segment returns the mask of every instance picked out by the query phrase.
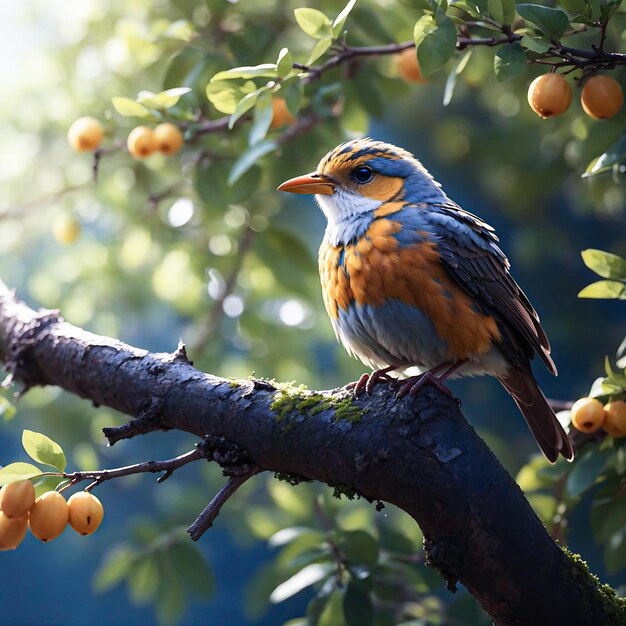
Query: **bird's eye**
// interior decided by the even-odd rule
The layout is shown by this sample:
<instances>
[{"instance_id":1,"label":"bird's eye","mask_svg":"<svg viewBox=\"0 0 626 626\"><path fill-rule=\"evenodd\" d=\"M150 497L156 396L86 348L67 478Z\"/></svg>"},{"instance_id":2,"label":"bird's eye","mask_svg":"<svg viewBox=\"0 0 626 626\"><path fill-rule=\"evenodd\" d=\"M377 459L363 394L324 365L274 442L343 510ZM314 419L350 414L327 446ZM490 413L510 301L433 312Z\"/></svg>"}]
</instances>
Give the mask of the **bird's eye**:
<instances>
[{"instance_id":1,"label":"bird's eye","mask_svg":"<svg viewBox=\"0 0 626 626\"><path fill-rule=\"evenodd\" d=\"M361 166L354 169L352 175L354 179L357 183L362 184L370 182L373 178L373 174L372 169L366 166Z\"/></svg>"}]
</instances>

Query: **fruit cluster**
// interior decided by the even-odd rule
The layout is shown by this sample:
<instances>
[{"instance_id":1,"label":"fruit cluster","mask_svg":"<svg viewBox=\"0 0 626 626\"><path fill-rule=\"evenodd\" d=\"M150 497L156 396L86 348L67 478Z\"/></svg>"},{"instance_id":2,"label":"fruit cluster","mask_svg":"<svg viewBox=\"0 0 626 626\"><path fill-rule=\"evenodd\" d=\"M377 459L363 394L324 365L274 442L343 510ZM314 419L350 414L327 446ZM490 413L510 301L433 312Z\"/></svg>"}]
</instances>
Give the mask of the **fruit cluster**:
<instances>
[{"instance_id":1,"label":"fruit cluster","mask_svg":"<svg viewBox=\"0 0 626 626\"><path fill-rule=\"evenodd\" d=\"M543 119L563 114L572 103L572 89L563 76L556 73L549 73L537 77L530 85L528 91L528 100L530 107ZM587 79L581 92L581 104L585 113L595 119L607 119L613 117L621 110L624 100L622 88L616 80L606 75L596 75ZM408 48L395 55L395 62L398 73L406 82L419 83L425 83L414 48Z\"/></svg>"},{"instance_id":2,"label":"fruit cluster","mask_svg":"<svg viewBox=\"0 0 626 626\"><path fill-rule=\"evenodd\" d=\"M613 401L603 406L601 402L594 398L585 397L580 399L573 404L571 411L571 421L573 426L581 432L590 433L597 431L601 427L610 435L614 437L626 437L626 402L622 400Z\"/></svg>"},{"instance_id":3,"label":"fruit cluster","mask_svg":"<svg viewBox=\"0 0 626 626\"><path fill-rule=\"evenodd\" d=\"M543 119L563 114L569 107L572 100L572 91L570 86L562 75L555 73L550 73L539 76L530 84L528 92L528 100L530 107ZM595 119L607 119L616 115L620 110L624 101L623 89L614 78L604 75L597 75L588 79L585 83L581 93L581 104L585 113Z\"/></svg>"},{"instance_id":4,"label":"fruit cluster","mask_svg":"<svg viewBox=\"0 0 626 626\"><path fill-rule=\"evenodd\" d=\"M155 152L159 152L167 156L177 153L184 143L184 138L178 127L171 123L167 122L156 125L155 129L145 125L138 126L131 131L127 140L127 147L130 154L137 159L142 159L146 158ZM92 117L81 117L72 124L67 135L70 146L79 152L91 152L96 150L101 146L104 136L104 130L100 122Z\"/></svg>"},{"instance_id":5,"label":"fruit cluster","mask_svg":"<svg viewBox=\"0 0 626 626\"><path fill-rule=\"evenodd\" d=\"M182 132L174 123L165 122L157 125L154 129L146 125L137 126L129 133L126 144L129 153L136 159L144 159L156 152L169 156L177 153L184 144L184 138ZM104 130L102 124L93 117L86 116L75 120L68 131L67 136L70 146L78 152L92 152L97 150L101 145L104 138ZM284 98L276 96L272 99L272 118L270 128L275 129L294 123L294 117L289 111Z\"/></svg>"},{"instance_id":6,"label":"fruit cluster","mask_svg":"<svg viewBox=\"0 0 626 626\"><path fill-rule=\"evenodd\" d=\"M0 489L0 551L13 550L23 541L28 527L34 536L44 542L52 541L63 532L68 524L81 535L89 535L95 532L103 520L104 512L101 502L91 493L84 491L73 494L67 502L59 491L47 491L35 499L35 490L30 479L7 484Z\"/></svg>"}]
</instances>

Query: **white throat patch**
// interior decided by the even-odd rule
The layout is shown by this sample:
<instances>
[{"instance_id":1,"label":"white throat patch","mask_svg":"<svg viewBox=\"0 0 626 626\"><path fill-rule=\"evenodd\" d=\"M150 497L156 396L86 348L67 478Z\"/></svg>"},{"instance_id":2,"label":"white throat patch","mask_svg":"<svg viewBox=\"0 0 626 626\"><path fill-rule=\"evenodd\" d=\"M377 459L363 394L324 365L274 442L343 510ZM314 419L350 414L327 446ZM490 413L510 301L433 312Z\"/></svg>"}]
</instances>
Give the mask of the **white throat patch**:
<instances>
[{"instance_id":1,"label":"white throat patch","mask_svg":"<svg viewBox=\"0 0 626 626\"><path fill-rule=\"evenodd\" d=\"M336 188L334 194L330 195L315 195L316 200L327 219L329 228L333 227L340 222L348 219L351 217L376 210L383 204L383 201L365 197L359 194L349 192Z\"/></svg>"}]
</instances>

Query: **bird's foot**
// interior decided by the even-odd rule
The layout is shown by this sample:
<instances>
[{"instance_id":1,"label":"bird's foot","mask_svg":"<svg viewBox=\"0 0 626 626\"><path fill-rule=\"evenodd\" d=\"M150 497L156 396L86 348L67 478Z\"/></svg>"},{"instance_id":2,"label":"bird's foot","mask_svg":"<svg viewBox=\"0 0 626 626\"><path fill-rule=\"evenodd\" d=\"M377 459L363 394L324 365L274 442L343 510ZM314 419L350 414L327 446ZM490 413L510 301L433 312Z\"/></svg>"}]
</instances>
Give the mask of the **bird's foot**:
<instances>
[{"instance_id":1,"label":"bird's foot","mask_svg":"<svg viewBox=\"0 0 626 626\"><path fill-rule=\"evenodd\" d=\"M385 382L394 383L398 380L387 373L395 368L391 367L388 367L383 369L377 370L371 373L365 373L355 382L350 383L344 388L351 390L356 399L364 390L368 396L371 396L374 386L380 382Z\"/></svg>"},{"instance_id":2,"label":"bird's foot","mask_svg":"<svg viewBox=\"0 0 626 626\"><path fill-rule=\"evenodd\" d=\"M420 389L426 385L430 385L434 386L447 396L453 399L453 392L444 384L443 379L438 377L430 371L428 371L421 374L397 381L393 386L397 389L396 397L401 398L408 394L411 397L416 395Z\"/></svg>"}]
</instances>

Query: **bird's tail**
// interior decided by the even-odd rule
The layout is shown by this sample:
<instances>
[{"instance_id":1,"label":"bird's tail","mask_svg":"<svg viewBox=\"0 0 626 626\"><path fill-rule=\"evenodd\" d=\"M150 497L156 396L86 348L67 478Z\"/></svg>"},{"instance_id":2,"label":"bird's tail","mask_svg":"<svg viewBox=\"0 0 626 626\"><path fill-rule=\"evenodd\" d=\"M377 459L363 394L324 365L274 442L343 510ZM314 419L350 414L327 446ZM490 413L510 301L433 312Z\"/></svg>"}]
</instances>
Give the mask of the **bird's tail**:
<instances>
[{"instance_id":1,"label":"bird's tail","mask_svg":"<svg viewBox=\"0 0 626 626\"><path fill-rule=\"evenodd\" d=\"M574 451L572 444L535 380L531 372L518 367L511 366L505 375L497 377L500 382L515 401L526 421L539 447L550 462L554 463L558 458L560 452L568 461L572 461L574 457Z\"/></svg>"}]
</instances>

